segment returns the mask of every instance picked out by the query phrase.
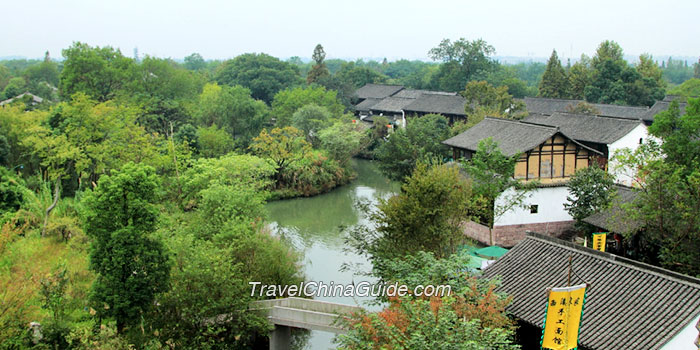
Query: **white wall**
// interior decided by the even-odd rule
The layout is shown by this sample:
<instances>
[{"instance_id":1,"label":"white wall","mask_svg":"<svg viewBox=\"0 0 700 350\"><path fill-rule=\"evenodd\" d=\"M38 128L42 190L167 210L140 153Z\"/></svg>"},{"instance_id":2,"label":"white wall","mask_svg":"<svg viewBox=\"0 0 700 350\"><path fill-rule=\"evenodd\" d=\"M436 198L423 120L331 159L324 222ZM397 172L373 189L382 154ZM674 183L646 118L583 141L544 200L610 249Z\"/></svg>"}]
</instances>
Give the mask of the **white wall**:
<instances>
[{"instance_id":1,"label":"white wall","mask_svg":"<svg viewBox=\"0 0 700 350\"><path fill-rule=\"evenodd\" d=\"M566 186L560 186L556 187L550 187L538 188L529 193L528 197L523 202L526 208L518 207L514 208L495 219L495 226L540 223L564 221L569 221L574 220L563 207L567 200L568 190ZM500 195L496 200L496 205L504 204L504 199L513 194L513 190L509 189ZM538 212L535 214L531 214L529 205L538 205Z\"/></svg>"},{"instance_id":2,"label":"white wall","mask_svg":"<svg viewBox=\"0 0 700 350\"><path fill-rule=\"evenodd\" d=\"M637 149L640 145L640 138L644 144L650 139L648 138L653 137L648 134L647 126L640 122L638 126L621 138L608 146L608 152L610 161L608 165L609 173L615 176L617 183L632 187L636 174L636 169L623 168L616 162L613 159L617 151L626 148L633 150Z\"/></svg>"},{"instance_id":3,"label":"white wall","mask_svg":"<svg viewBox=\"0 0 700 350\"><path fill-rule=\"evenodd\" d=\"M696 349L695 343L694 343L698 336L698 330L696 326L700 320L700 315L691 321L686 327L661 348L663 350L679 350Z\"/></svg>"}]
</instances>

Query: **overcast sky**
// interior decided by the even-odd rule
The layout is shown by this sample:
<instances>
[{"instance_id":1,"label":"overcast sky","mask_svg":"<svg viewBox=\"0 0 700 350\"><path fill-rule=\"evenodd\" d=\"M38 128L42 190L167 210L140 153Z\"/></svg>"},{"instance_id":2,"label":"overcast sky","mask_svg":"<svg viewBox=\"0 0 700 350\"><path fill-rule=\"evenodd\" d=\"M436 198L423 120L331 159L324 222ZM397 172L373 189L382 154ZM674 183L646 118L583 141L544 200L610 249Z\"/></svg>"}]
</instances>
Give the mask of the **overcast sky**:
<instances>
[{"instance_id":1,"label":"overcast sky","mask_svg":"<svg viewBox=\"0 0 700 350\"><path fill-rule=\"evenodd\" d=\"M21 1L5 1L1 18L0 56L42 57L47 49L54 58L75 40L94 45L119 47L126 56L132 56L135 46L141 55L178 58L197 52L207 59L224 59L248 52L263 52L282 58L293 56L310 57L315 44L322 43L329 58L386 57L390 60L401 58L427 59L427 51L445 38L483 39L495 47L497 56L548 57L554 47L562 58L577 57L582 53L592 55L598 43L608 38L617 41L628 56L648 52L655 55L700 56L700 0L634 1L594 0L581 1L559 0L536 1L516 0L512 1L376 0L313 1L309 0L272 1L254 0L239 1L187 0L107 0L89 1L34 0L28 3Z\"/></svg>"}]
</instances>

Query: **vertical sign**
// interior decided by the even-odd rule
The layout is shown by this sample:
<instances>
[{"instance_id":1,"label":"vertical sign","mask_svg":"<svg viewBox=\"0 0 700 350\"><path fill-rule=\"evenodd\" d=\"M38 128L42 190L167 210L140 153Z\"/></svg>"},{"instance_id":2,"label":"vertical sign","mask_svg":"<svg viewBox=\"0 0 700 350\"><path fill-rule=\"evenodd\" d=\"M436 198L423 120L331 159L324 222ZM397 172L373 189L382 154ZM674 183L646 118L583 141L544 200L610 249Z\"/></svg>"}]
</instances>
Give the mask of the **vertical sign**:
<instances>
[{"instance_id":1,"label":"vertical sign","mask_svg":"<svg viewBox=\"0 0 700 350\"><path fill-rule=\"evenodd\" d=\"M607 233L595 233L597 234L593 234L593 249L598 250L603 252L605 251L606 243L606 239Z\"/></svg>"},{"instance_id":2,"label":"vertical sign","mask_svg":"<svg viewBox=\"0 0 700 350\"><path fill-rule=\"evenodd\" d=\"M542 348L554 350L567 350L576 349L578 345L578 338L585 298L586 284L576 286L557 288L553 288L549 294L541 343Z\"/></svg>"}]
</instances>

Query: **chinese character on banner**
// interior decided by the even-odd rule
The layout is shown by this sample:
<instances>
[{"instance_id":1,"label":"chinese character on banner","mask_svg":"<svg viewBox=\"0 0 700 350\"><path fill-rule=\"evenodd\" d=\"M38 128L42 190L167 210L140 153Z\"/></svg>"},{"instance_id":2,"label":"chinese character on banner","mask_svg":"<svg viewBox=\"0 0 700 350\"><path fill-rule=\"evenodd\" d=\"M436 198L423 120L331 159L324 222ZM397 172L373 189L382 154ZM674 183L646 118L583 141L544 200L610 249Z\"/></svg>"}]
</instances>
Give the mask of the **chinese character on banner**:
<instances>
[{"instance_id":1,"label":"chinese character on banner","mask_svg":"<svg viewBox=\"0 0 700 350\"><path fill-rule=\"evenodd\" d=\"M595 233L597 234L593 234L593 249L605 252L606 243L606 239L607 233Z\"/></svg>"},{"instance_id":2,"label":"chinese character on banner","mask_svg":"<svg viewBox=\"0 0 700 350\"><path fill-rule=\"evenodd\" d=\"M550 291L547 304L543 334L541 344L541 348L556 350L569 350L578 348L578 336L581 320L583 313L583 307L585 296L586 284L574 286L558 288L554 288Z\"/></svg>"}]
</instances>

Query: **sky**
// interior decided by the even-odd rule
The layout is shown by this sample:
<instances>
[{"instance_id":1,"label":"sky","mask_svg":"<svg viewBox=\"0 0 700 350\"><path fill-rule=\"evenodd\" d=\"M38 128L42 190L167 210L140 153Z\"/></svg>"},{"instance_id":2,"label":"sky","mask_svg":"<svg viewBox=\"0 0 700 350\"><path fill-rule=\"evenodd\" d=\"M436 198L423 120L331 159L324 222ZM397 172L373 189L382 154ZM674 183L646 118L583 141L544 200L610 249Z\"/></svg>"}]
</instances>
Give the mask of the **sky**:
<instances>
[{"instance_id":1,"label":"sky","mask_svg":"<svg viewBox=\"0 0 700 350\"><path fill-rule=\"evenodd\" d=\"M0 45L0 56L42 57L47 49L55 59L75 40L94 46L110 46L118 48L127 56L133 56L133 48L138 48L139 54L180 59L194 52L200 53L205 59L225 59L249 52L262 52L281 58L296 56L309 59L316 44L322 43L329 58L349 58L428 59L427 52L445 38L483 39L496 48L496 55L539 58L548 57L555 48L561 58L577 58L583 53L592 56L601 40L614 40L622 46L626 55L652 54L656 56L700 56L700 26L698 20L700 0L634 1L596 0L499 1L397 0L292 1L135 0L35 0L30 3L9 0L2 7Z\"/></svg>"}]
</instances>

